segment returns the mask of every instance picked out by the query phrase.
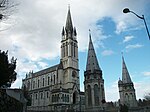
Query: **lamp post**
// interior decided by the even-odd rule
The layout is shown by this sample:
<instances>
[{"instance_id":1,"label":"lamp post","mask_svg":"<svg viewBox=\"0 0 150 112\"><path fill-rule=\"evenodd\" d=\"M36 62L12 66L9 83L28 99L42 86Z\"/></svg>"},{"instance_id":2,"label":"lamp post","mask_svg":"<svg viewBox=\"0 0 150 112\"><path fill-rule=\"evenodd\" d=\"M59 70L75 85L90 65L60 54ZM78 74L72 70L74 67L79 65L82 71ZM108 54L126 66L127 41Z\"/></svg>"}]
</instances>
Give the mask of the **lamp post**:
<instances>
[{"instance_id":1,"label":"lamp post","mask_svg":"<svg viewBox=\"0 0 150 112\"><path fill-rule=\"evenodd\" d=\"M138 17L139 18L143 20L144 20L144 22L146 29L149 39L150 41L150 36L149 31L147 26L146 21L144 17L144 15L140 16L134 12L128 9L128 8L124 8L126 9L123 9L123 13L132 13Z\"/></svg>"}]
</instances>

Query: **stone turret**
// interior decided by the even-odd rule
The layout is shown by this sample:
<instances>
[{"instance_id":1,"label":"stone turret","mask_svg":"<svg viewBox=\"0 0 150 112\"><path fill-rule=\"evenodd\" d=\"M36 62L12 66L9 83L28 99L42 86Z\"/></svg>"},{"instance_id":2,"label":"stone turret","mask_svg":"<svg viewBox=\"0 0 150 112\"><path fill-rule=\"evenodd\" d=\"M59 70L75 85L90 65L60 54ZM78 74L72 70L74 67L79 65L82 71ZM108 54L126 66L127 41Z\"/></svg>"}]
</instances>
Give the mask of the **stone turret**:
<instances>
[{"instance_id":1,"label":"stone turret","mask_svg":"<svg viewBox=\"0 0 150 112\"><path fill-rule=\"evenodd\" d=\"M85 102L86 106L85 104L86 111L92 112L91 111L97 112L98 110L99 112L102 111L103 107L103 103L105 102L105 98L104 85L104 79L102 77L102 71L99 66L98 62L94 48L91 37L91 34L89 34L89 43L88 54L87 58L86 71L84 72L85 82L84 80L85 96Z\"/></svg>"},{"instance_id":2,"label":"stone turret","mask_svg":"<svg viewBox=\"0 0 150 112\"><path fill-rule=\"evenodd\" d=\"M119 79L118 83L120 98L120 104L124 105L124 104L129 107L137 107L136 95L135 92L134 85L129 74L127 67L124 60L124 58L122 55L122 79L123 80Z\"/></svg>"}]
</instances>

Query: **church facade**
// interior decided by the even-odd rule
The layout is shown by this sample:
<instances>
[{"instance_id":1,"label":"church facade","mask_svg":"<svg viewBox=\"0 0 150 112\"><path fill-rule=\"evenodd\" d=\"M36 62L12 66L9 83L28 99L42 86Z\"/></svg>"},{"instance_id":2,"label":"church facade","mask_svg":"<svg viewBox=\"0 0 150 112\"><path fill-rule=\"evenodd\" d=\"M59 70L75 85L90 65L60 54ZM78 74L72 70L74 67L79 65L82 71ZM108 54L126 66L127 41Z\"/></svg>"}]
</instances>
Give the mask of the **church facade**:
<instances>
[{"instance_id":1,"label":"church facade","mask_svg":"<svg viewBox=\"0 0 150 112\"><path fill-rule=\"evenodd\" d=\"M67 112L69 109L71 112L75 111L96 112L116 112L120 108L115 108L115 110L113 106L114 111L110 110L107 105L105 98L105 92L103 75L101 67L99 65L97 58L92 41L90 32L89 35L89 44L87 58L86 69L84 72L84 88L85 92L80 92L79 71L78 48L77 34L76 29L73 25L71 17L70 8L68 11L65 27L62 28L61 53L61 58L59 64L53 66L34 73L30 72L26 74L26 78L21 81L23 81L22 85L27 89L31 99L31 105L27 107L27 110L32 112L51 112L56 111L60 112L62 111ZM122 105L126 105L132 108L136 108L137 106L136 96L134 86L129 74L123 57L122 72L122 80L119 80L118 83L120 98L119 103Z\"/></svg>"},{"instance_id":2,"label":"church facade","mask_svg":"<svg viewBox=\"0 0 150 112\"><path fill-rule=\"evenodd\" d=\"M61 56L60 63L57 65L48 68L37 72L35 73L31 72L27 74L25 79L23 79L23 85L25 85L28 90L31 97L31 102L32 100L31 106L28 107L28 110L43 111L47 111L51 110L53 111L58 110L62 110L72 108L79 110L79 102L82 97L84 93L80 91L79 75L78 58L78 44L76 36L77 36L76 29L77 28L73 27L71 16L70 9L68 11L66 23L65 28L64 26L62 30L61 51Z\"/></svg>"}]
</instances>

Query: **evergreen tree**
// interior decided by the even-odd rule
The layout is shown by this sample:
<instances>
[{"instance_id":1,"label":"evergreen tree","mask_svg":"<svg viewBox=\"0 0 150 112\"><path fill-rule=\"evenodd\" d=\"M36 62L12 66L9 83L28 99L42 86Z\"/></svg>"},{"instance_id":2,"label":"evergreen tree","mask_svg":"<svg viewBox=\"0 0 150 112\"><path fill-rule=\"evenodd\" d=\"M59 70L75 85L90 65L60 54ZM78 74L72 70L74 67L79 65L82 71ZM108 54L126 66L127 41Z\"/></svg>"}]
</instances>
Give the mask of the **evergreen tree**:
<instances>
[{"instance_id":1,"label":"evergreen tree","mask_svg":"<svg viewBox=\"0 0 150 112\"><path fill-rule=\"evenodd\" d=\"M4 85L8 87L10 87L12 82L16 80L17 73L15 72L16 66L16 60L18 59L14 59L14 57L11 58L11 62L9 62L8 57L8 53L7 55L8 51L6 52L3 51L2 53L0 50L0 87Z\"/></svg>"}]
</instances>

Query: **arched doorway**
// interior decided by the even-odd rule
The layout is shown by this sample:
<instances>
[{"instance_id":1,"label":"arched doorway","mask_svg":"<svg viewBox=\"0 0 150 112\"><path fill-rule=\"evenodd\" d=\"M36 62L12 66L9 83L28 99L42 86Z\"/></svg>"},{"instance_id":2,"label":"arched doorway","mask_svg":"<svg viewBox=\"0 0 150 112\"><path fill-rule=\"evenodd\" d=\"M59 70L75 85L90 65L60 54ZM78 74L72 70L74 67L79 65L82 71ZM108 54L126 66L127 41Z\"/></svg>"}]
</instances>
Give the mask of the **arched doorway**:
<instances>
[{"instance_id":1,"label":"arched doorway","mask_svg":"<svg viewBox=\"0 0 150 112\"><path fill-rule=\"evenodd\" d=\"M73 94L73 104L76 104L77 102L77 92L76 90Z\"/></svg>"}]
</instances>

